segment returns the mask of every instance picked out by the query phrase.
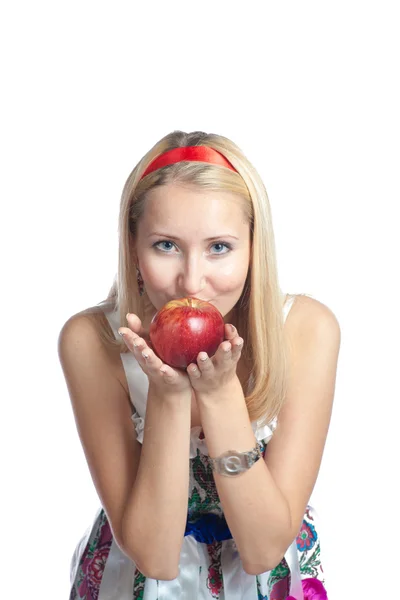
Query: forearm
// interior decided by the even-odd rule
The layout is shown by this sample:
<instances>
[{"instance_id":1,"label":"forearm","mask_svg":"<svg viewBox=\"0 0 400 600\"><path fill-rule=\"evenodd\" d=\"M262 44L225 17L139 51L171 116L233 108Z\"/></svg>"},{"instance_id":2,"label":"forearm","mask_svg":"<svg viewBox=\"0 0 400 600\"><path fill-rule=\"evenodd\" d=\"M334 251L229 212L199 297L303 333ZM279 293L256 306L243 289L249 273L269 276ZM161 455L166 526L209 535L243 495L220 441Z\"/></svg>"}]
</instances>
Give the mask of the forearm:
<instances>
[{"instance_id":1,"label":"forearm","mask_svg":"<svg viewBox=\"0 0 400 600\"><path fill-rule=\"evenodd\" d=\"M261 458L247 471L236 477L227 477L214 472L215 482L226 520L237 546L244 568L250 572L257 574L273 568L280 559L290 532L290 515L288 505L272 477L264 460ZM240 382L235 380L235 384L217 397L196 395L209 455L214 458L228 450L247 451L255 447L255 439Z\"/></svg>"},{"instance_id":2,"label":"forearm","mask_svg":"<svg viewBox=\"0 0 400 600\"><path fill-rule=\"evenodd\" d=\"M162 579L172 578L178 567L181 548L185 532L188 504L190 429L191 405L191 394L185 393L166 399L157 398L150 385L147 403L145 429L140 461L136 479L124 514L123 525L123 536L125 547L132 550L132 555L139 557L142 567L153 573L152 577Z\"/></svg>"}]
</instances>

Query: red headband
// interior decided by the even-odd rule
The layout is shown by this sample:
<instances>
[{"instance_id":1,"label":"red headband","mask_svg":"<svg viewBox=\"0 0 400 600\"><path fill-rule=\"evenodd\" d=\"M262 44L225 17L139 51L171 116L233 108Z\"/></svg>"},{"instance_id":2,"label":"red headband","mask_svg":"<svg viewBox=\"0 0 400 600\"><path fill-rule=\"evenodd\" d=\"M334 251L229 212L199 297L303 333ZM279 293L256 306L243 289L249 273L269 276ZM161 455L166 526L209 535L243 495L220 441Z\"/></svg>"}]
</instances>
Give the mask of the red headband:
<instances>
[{"instance_id":1,"label":"red headband","mask_svg":"<svg viewBox=\"0 0 400 600\"><path fill-rule=\"evenodd\" d=\"M162 167L184 161L197 161L210 163L226 167L233 171L238 172L229 161L219 152L210 147L202 146L188 146L186 147L180 147L167 151L156 158L151 162L141 177L140 180L150 173Z\"/></svg>"}]
</instances>

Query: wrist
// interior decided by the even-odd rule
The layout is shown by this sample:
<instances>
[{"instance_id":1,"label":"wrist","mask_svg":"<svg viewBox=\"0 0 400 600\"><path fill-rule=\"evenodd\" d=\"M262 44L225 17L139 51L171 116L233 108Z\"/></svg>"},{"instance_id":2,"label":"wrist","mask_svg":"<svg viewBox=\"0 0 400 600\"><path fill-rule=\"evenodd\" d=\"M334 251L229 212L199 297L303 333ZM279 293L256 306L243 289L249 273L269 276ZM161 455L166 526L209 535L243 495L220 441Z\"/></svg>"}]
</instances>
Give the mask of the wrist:
<instances>
[{"instance_id":1,"label":"wrist","mask_svg":"<svg viewBox=\"0 0 400 600\"><path fill-rule=\"evenodd\" d=\"M255 447L255 437L244 394L239 379L231 384L224 387L224 390L215 395L211 394L201 396L197 401L200 417L205 438L207 442L208 453L210 457L218 457L225 452L233 449L238 452L247 452Z\"/></svg>"},{"instance_id":2,"label":"wrist","mask_svg":"<svg viewBox=\"0 0 400 600\"><path fill-rule=\"evenodd\" d=\"M148 392L148 397L152 397L159 403L169 406L173 409L180 409L183 407L187 406L191 407L191 399L192 393L191 388L183 390L166 389L164 385L162 389L151 383L150 382Z\"/></svg>"},{"instance_id":3,"label":"wrist","mask_svg":"<svg viewBox=\"0 0 400 600\"><path fill-rule=\"evenodd\" d=\"M233 398L240 398L245 399L242 386L237 374L233 379L221 387L215 389L204 391L195 391L196 399L200 405L208 406L209 405L231 403Z\"/></svg>"}]
</instances>

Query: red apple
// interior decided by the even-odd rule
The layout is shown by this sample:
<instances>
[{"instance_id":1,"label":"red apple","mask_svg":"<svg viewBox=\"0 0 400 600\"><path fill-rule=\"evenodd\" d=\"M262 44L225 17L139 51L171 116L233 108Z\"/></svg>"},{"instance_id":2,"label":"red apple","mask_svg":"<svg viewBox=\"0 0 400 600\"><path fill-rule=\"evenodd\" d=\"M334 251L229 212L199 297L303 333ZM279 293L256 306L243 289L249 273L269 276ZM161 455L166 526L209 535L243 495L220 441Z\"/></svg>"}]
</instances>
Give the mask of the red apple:
<instances>
[{"instance_id":1,"label":"red apple","mask_svg":"<svg viewBox=\"0 0 400 600\"><path fill-rule=\"evenodd\" d=\"M163 306L152 319L149 330L150 339L153 350L162 361L172 367L185 369L191 363L195 363L199 352L205 351L210 357L214 355L218 347L224 340L224 320L218 309L210 303L193 297L172 300Z\"/></svg>"}]
</instances>

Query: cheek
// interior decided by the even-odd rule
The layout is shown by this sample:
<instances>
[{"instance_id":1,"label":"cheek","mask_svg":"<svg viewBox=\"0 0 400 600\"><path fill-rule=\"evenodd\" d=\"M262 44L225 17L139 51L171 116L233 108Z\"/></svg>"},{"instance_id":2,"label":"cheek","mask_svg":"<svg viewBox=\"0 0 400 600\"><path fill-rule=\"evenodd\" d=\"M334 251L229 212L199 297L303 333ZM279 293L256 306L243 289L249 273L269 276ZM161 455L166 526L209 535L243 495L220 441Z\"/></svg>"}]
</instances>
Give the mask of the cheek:
<instances>
[{"instance_id":1,"label":"cheek","mask_svg":"<svg viewBox=\"0 0 400 600\"><path fill-rule=\"evenodd\" d=\"M221 264L220 268L218 269L223 277L227 277L233 280L238 281L245 279L248 271L249 263L249 259L246 253L238 253L234 255L233 254L231 260L224 260Z\"/></svg>"},{"instance_id":2,"label":"cheek","mask_svg":"<svg viewBox=\"0 0 400 600\"><path fill-rule=\"evenodd\" d=\"M142 276L147 283L147 285L152 287L156 289L162 289L170 284L171 278L171 273L169 269L163 268L160 269L154 262L143 266L142 271Z\"/></svg>"},{"instance_id":3,"label":"cheek","mask_svg":"<svg viewBox=\"0 0 400 600\"><path fill-rule=\"evenodd\" d=\"M152 253L148 254L144 253L142 256L141 269L142 276L145 282L145 285L149 291L150 288L155 293L169 293L174 283L178 268L176 262L172 257L158 256Z\"/></svg>"},{"instance_id":4,"label":"cheek","mask_svg":"<svg viewBox=\"0 0 400 600\"><path fill-rule=\"evenodd\" d=\"M214 280L214 286L221 290L236 292L240 288L244 285L248 270L248 266L243 262L237 263L235 260L230 263L225 264L218 270L218 276Z\"/></svg>"}]
</instances>

